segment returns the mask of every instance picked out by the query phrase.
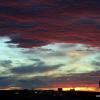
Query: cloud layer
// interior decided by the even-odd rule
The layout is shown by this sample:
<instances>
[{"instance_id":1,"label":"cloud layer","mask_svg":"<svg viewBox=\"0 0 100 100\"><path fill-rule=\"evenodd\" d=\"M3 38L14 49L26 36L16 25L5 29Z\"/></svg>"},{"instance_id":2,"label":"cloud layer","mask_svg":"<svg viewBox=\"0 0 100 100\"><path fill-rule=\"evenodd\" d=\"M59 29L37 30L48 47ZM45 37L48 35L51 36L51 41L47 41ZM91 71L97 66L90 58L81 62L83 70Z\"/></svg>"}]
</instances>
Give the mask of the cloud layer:
<instances>
[{"instance_id":1,"label":"cloud layer","mask_svg":"<svg viewBox=\"0 0 100 100\"><path fill-rule=\"evenodd\" d=\"M18 44L12 43L10 43L11 39L8 37L0 37L0 45L2 45L0 48L0 86L14 86L26 88L39 87L55 87L56 85L59 86L64 86L67 84L66 83L74 85L84 84L88 85L91 84L97 84L99 80L100 72L100 59L99 61L100 55L100 49L97 47L92 47L88 45L84 44L68 43L56 43L48 44L44 46L37 47L31 48L25 48L17 47Z\"/></svg>"},{"instance_id":2,"label":"cloud layer","mask_svg":"<svg viewBox=\"0 0 100 100\"><path fill-rule=\"evenodd\" d=\"M27 88L46 87L63 87L69 85L90 85L95 85L98 83L100 74L100 0L0 0L0 87L6 86L10 87L10 86Z\"/></svg>"},{"instance_id":3,"label":"cloud layer","mask_svg":"<svg viewBox=\"0 0 100 100\"><path fill-rule=\"evenodd\" d=\"M100 12L99 14L100 8L100 1L98 0L84 0L86 1L80 0L37 0L16 0L5 0L7 1L1 0L0 3L0 36L7 36L11 37L12 41L10 42L14 43L18 43L20 47L24 47L28 48L30 47L46 45L46 44L55 42L76 43L81 43L88 44L94 46L100 46Z\"/></svg>"}]
</instances>

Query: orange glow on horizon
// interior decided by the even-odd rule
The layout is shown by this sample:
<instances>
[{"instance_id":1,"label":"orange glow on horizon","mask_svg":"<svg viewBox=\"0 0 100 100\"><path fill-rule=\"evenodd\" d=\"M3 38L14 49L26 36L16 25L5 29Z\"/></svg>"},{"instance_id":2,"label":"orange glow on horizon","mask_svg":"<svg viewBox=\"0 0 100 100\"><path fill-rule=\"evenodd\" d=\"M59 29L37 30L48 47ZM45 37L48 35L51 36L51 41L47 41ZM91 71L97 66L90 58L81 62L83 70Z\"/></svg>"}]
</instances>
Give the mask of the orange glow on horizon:
<instances>
[{"instance_id":1,"label":"orange glow on horizon","mask_svg":"<svg viewBox=\"0 0 100 100\"><path fill-rule=\"evenodd\" d=\"M62 88L63 91L70 91L72 89L76 91L93 91L100 92L100 86L99 88L98 84L78 84L80 85L76 84L78 85L74 84L69 84L71 85L67 84L55 84L57 85L53 84L52 86L48 86L44 88L35 88L38 90L53 90L57 91L59 89L57 88Z\"/></svg>"},{"instance_id":2,"label":"orange glow on horizon","mask_svg":"<svg viewBox=\"0 0 100 100\"><path fill-rule=\"evenodd\" d=\"M96 87L79 87L71 88L73 87L69 87L67 88L63 88L63 91L68 91L72 89L75 89L75 91L98 91Z\"/></svg>"},{"instance_id":3,"label":"orange glow on horizon","mask_svg":"<svg viewBox=\"0 0 100 100\"><path fill-rule=\"evenodd\" d=\"M93 91L100 92L100 88L98 87L73 87L75 88L71 87L65 87L67 88L62 88L63 91L70 91L72 89L76 91ZM53 90L57 91L57 88L36 88L36 90Z\"/></svg>"},{"instance_id":4,"label":"orange glow on horizon","mask_svg":"<svg viewBox=\"0 0 100 100\"><path fill-rule=\"evenodd\" d=\"M21 90L22 88L21 87L11 86L3 86L5 87L0 87L0 90Z\"/></svg>"}]
</instances>

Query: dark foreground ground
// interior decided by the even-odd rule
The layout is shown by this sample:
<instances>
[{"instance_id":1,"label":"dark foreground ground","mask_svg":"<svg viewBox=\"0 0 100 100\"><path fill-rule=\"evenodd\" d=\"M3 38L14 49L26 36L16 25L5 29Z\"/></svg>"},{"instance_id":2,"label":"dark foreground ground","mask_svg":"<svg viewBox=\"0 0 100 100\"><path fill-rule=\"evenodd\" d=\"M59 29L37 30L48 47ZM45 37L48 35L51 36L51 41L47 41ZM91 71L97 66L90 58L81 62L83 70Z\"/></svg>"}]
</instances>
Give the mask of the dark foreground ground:
<instances>
[{"instance_id":1,"label":"dark foreground ground","mask_svg":"<svg viewBox=\"0 0 100 100\"><path fill-rule=\"evenodd\" d=\"M35 91L29 90L14 90L10 91L0 91L0 100L100 100L100 92L90 92L76 91L58 91L60 92L56 91L39 91L33 90Z\"/></svg>"}]
</instances>

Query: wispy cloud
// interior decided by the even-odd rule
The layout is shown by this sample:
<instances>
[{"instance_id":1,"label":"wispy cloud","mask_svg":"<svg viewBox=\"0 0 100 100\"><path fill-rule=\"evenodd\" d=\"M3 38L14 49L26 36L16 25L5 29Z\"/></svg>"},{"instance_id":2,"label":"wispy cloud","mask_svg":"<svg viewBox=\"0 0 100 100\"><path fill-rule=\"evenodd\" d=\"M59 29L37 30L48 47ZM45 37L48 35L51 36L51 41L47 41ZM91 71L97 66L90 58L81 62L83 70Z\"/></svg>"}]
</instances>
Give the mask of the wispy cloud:
<instances>
[{"instance_id":1,"label":"wispy cloud","mask_svg":"<svg viewBox=\"0 0 100 100\"><path fill-rule=\"evenodd\" d=\"M18 88L23 82L24 81L26 81L27 84L34 84L34 88L36 86L34 82L33 82L34 78L38 80L44 80L43 83L44 84L48 84L51 82L57 82L56 78L59 77L63 77L68 78L69 82L76 82L77 80L81 81L82 74L83 75L85 75L84 81L82 82L86 82L88 80L88 77L90 78L90 74L89 73L99 72L100 71L99 64L100 51L99 48L95 47L92 47L88 45L83 44L67 43L58 43L48 44L44 46L37 47L31 48L24 48L18 47L13 43L8 43L10 40L10 38L6 37L1 37L0 40L1 41L0 43L2 46L0 52L1 57L0 58L0 69L1 83L10 84L12 84L17 85L18 82ZM92 83L93 83L97 82L98 78L98 76L95 80L95 77ZM14 45L13 47L9 46L10 44ZM40 83L39 83L39 86L43 86ZM86 81L86 79L87 74L88 75L87 79ZM42 79L41 79L38 77L42 77ZM91 82L90 80L87 84L90 82ZM7 78L5 77L9 77L10 78ZM61 81L62 83L64 82L62 81ZM30 83L30 82L32 82L34 83ZM4 77L6 78L1 78ZM48 78L45 77L50 77Z\"/></svg>"}]
</instances>

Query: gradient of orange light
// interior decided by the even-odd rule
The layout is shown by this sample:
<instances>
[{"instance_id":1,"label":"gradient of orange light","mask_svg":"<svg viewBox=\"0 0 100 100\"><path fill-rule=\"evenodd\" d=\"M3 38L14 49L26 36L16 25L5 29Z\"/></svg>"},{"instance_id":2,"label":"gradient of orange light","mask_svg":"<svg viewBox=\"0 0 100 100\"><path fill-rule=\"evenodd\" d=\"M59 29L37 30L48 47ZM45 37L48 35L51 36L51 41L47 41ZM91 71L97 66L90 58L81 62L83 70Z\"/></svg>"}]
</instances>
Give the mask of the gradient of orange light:
<instances>
[{"instance_id":1,"label":"gradient of orange light","mask_svg":"<svg viewBox=\"0 0 100 100\"><path fill-rule=\"evenodd\" d=\"M69 87L67 88L63 88L63 91L68 91L72 89L75 89L75 91L97 91L95 87L79 87L71 88L73 87Z\"/></svg>"},{"instance_id":2,"label":"gradient of orange light","mask_svg":"<svg viewBox=\"0 0 100 100\"><path fill-rule=\"evenodd\" d=\"M98 87L73 87L75 88L71 87L65 87L67 88L63 88L62 87L63 91L70 91L71 89L75 89L75 91L87 91L96 92L100 92L100 88ZM36 88L36 90L53 90L57 91L59 89L57 88Z\"/></svg>"},{"instance_id":3,"label":"gradient of orange light","mask_svg":"<svg viewBox=\"0 0 100 100\"><path fill-rule=\"evenodd\" d=\"M11 86L2 86L4 87L0 87L0 90L21 90L22 88L21 87Z\"/></svg>"},{"instance_id":4,"label":"gradient of orange light","mask_svg":"<svg viewBox=\"0 0 100 100\"><path fill-rule=\"evenodd\" d=\"M56 90L58 89L56 88L63 88L63 91L69 91L71 89L75 89L77 91L100 91L100 87L99 89L98 84L79 84L69 83L71 84L64 83L66 84L62 83L63 84L59 83L61 84L57 83L55 84L50 85L52 84L49 85L51 86L47 85L49 86L45 86L45 88L40 88L38 89L45 90L53 90L51 89Z\"/></svg>"}]
</instances>

